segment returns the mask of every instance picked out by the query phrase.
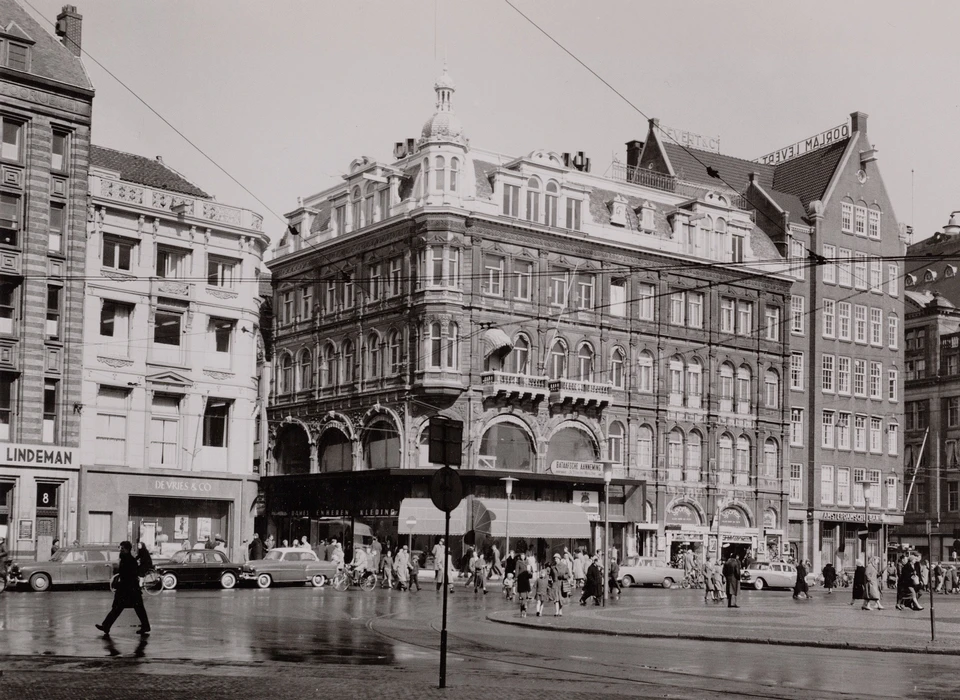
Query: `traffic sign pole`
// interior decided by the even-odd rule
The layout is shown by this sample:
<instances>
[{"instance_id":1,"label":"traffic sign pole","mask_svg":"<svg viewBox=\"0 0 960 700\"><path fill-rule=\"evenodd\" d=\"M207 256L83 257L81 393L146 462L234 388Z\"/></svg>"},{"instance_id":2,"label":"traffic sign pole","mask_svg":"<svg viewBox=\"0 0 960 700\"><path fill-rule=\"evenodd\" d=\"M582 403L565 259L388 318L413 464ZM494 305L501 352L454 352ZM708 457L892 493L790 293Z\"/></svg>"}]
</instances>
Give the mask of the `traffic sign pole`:
<instances>
[{"instance_id":1,"label":"traffic sign pole","mask_svg":"<svg viewBox=\"0 0 960 700\"><path fill-rule=\"evenodd\" d=\"M445 512L445 533L444 546L443 581L442 627L441 631L440 654L439 688L443 689L446 685L447 628L447 616L448 594L450 585L449 576L449 549L450 511Z\"/></svg>"}]
</instances>

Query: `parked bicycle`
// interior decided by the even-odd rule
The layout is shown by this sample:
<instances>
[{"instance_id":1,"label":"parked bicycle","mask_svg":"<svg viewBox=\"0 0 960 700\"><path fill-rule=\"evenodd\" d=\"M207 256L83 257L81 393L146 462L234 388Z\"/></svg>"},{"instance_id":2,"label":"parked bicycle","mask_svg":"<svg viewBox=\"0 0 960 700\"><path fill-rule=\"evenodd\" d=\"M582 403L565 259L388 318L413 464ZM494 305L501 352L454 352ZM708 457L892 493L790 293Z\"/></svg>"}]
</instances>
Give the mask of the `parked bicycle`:
<instances>
[{"instance_id":1,"label":"parked bicycle","mask_svg":"<svg viewBox=\"0 0 960 700\"><path fill-rule=\"evenodd\" d=\"M704 581L701 572L697 571L693 571L685 576L683 580L678 585L683 589L700 589L704 587Z\"/></svg>"},{"instance_id":2,"label":"parked bicycle","mask_svg":"<svg viewBox=\"0 0 960 700\"><path fill-rule=\"evenodd\" d=\"M162 578L155 569L151 569L142 576L139 577L141 591L154 596L159 594L163 589ZM119 581L119 574L115 574L110 581L110 588L111 592L115 592Z\"/></svg>"},{"instance_id":3,"label":"parked bicycle","mask_svg":"<svg viewBox=\"0 0 960 700\"><path fill-rule=\"evenodd\" d=\"M353 585L360 587L363 590L368 592L374 590L378 584L378 578L376 574L369 570L365 570L361 573L353 567L348 565L336 573L333 578L332 584L335 589L342 592L347 590Z\"/></svg>"}]
</instances>

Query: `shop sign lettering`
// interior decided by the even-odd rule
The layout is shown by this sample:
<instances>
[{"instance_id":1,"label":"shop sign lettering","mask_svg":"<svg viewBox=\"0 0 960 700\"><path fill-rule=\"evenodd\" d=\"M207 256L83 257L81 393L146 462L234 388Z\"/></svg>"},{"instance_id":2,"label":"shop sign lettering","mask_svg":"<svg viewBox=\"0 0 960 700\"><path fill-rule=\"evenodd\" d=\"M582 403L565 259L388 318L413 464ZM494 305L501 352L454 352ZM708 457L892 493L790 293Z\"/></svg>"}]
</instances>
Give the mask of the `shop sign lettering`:
<instances>
[{"instance_id":1,"label":"shop sign lettering","mask_svg":"<svg viewBox=\"0 0 960 700\"><path fill-rule=\"evenodd\" d=\"M719 137L707 137L696 133L667 126L662 126L661 128L668 138L683 146L720 153Z\"/></svg>"},{"instance_id":2,"label":"shop sign lettering","mask_svg":"<svg viewBox=\"0 0 960 700\"><path fill-rule=\"evenodd\" d=\"M45 466L49 465L64 466L71 466L73 462L73 449L50 447L43 448L27 445L9 443L4 446L4 463L9 465L28 466Z\"/></svg>"},{"instance_id":3,"label":"shop sign lettering","mask_svg":"<svg viewBox=\"0 0 960 700\"><path fill-rule=\"evenodd\" d=\"M844 124L828 129L814 136L797 142L758 158L754 162L765 164L778 164L784 162L829 145L850 136L850 124Z\"/></svg>"},{"instance_id":4,"label":"shop sign lettering","mask_svg":"<svg viewBox=\"0 0 960 700\"><path fill-rule=\"evenodd\" d=\"M866 522L865 514L861 512L823 512L820 520L844 522ZM869 522L874 523L882 523L883 519L881 514L869 513Z\"/></svg>"},{"instance_id":5,"label":"shop sign lettering","mask_svg":"<svg viewBox=\"0 0 960 700\"><path fill-rule=\"evenodd\" d=\"M747 527L747 522L745 516L739 509L733 508L728 508L721 511L720 524L722 525L734 527Z\"/></svg>"},{"instance_id":6,"label":"shop sign lettering","mask_svg":"<svg viewBox=\"0 0 960 700\"><path fill-rule=\"evenodd\" d=\"M556 475L569 476L583 476L603 478L603 464L595 462L585 462L556 460L551 463L550 472Z\"/></svg>"},{"instance_id":7,"label":"shop sign lettering","mask_svg":"<svg viewBox=\"0 0 960 700\"><path fill-rule=\"evenodd\" d=\"M399 512L395 509L383 508L375 508L373 509L361 509L359 515L362 517L382 517L397 516Z\"/></svg>"},{"instance_id":8,"label":"shop sign lettering","mask_svg":"<svg viewBox=\"0 0 960 700\"><path fill-rule=\"evenodd\" d=\"M212 486L209 482L188 480L166 479L154 479L154 489L157 491L165 491L183 493L208 493L212 491Z\"/></svg>"},{"instance_id":9,"label":"shop sign lettering","mask_svg":"<svg viewBox=\"0 0 960 700\"><path fill-rule=\"evenodd\" d=\"M668 509L666 516L666 524L679 525L700 525L700 519L697 513L691 506L684 504L678 504Z\"/></svg>"}]
</instances>

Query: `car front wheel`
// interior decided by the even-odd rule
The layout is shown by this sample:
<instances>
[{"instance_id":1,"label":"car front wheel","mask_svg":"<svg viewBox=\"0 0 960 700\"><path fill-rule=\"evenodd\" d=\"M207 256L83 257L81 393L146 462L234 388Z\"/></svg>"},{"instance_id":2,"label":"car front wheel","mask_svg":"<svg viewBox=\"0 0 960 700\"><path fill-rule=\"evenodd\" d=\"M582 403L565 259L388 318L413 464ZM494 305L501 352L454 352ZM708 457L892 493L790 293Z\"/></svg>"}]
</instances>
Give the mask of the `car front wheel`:
<instances>
[{"instance_id":1,"label":"car front wheel","mask_svg":"<svg viewBox=\"0 0 960 700\"><path fill-rule=\"evenodd\" d=\"M633 586L634 582L631 576L627 575L621 579L621 585L628 588Z\"/></svg>"},{"instance_id":2,"label":"car front wheel","mask_svg":"<svg viewBox=\"0 0 960 700\"><path fill-rule=\"evenodd\" d=\"M30 579L30 586L35 591L40 592L49 590L51 583L50 577L47 574L39 573L33 575Z\"/></svg>"},{"instance_id":3,"label":"car front wheel","mask_svg":"<svg viewBox=\"0 0 960 700\"><path fill-rule=\"evenodd\" d=\"M753 586L755 590L762 590L766 586L765 579L759 578L754 582Z\"/></svg>"},{"instance_id":4,"label":"car front wheel","mask_svg":"<svg viewBox=\"0 0 960 700\"><path fill-rule=\"evenodd\" d=\"M662 582L662 584L661 584L663 588L668 589L672 588L674 581L671 577L666 577Z\"/></svg>"},{"instance_id":5,"label":"car front wheel","mask_svg":"<svg viewBox=\"0 0 960 700\"><path fill-rule=\"evenodd\" d=\"M272 582L272 577L268 574L260 574L256 580L258 588L264 589L269 588Z\"/></svg>"},{"instance_id":6,"label":"car front wheel","mask_svg":"<svg viewBox=\"0 0 960 700\"><path fill-rule=\"evenodd\" d=\"M320 574L316 574L311 579L311 583L313 586L318 588L323 586L326 581L326 577Z\"/></svg>"},{"instance_id":7,"label":"car front wheel","mask_svg":"<svg viewBox=\"0 0 960 700\"><path fill-rule=\"evenodd\" d=\"M220 578L220 584L223 589L233 589L237 582L237 577L231 572L224 572Z\"/></svg>"},{"instance_id":8,"label":"car front wheel","mask_svg":"<svg viewBox=\"0 0 960 700\"><path fill-rule=\"evenodd\" d=\"M165 573L162 578L162 585L165 590L171 590L175 589L178 583L178 580L175 574L169 573Z\"/></svg>"}]
</instances>

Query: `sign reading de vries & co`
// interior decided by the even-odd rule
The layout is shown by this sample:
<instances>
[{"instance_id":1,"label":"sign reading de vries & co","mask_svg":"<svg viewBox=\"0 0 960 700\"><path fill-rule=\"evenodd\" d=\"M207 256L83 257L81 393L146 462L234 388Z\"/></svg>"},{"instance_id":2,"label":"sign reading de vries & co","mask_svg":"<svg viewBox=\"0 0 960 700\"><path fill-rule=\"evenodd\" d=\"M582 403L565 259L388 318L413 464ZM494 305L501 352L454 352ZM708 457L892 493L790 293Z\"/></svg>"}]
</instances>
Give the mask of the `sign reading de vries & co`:
<instances>
[{"instance_id":1,"label":"sign reading de vries & co","mask_svg":"<svg viewBox=\"0 0 960 700\"><path fill-rule=\"evenodd\" d=\"M210 493L212 490L212 484L208 482L204 481L173 479L153 479L153 486L154 490L158 491L180 493Z\"/></svg>"}]
</instances>

